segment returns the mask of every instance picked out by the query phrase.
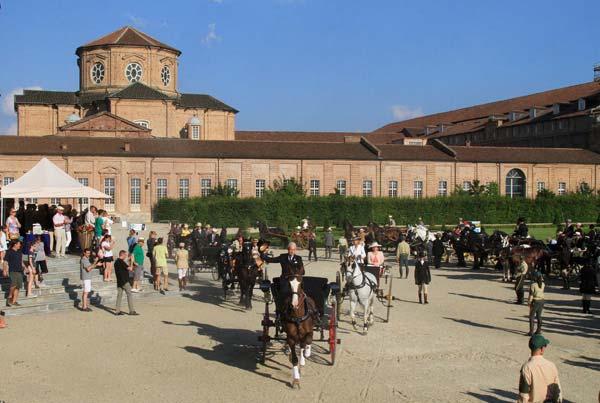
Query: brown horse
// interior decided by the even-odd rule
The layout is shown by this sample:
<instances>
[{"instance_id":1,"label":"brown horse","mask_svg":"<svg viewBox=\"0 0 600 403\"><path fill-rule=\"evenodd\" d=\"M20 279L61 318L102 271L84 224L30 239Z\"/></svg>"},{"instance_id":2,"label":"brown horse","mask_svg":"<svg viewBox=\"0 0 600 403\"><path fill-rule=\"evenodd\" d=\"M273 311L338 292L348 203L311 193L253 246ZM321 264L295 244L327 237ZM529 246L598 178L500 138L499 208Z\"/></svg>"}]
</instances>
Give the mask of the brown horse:
<instances>
[{"instance_id":1,"label":"brown horse","mask_svg":"<svg viewBox=\"0 0 600 403\"><path fill-rule=\"evenodd\" d=\"M286 334L286 341L290 349L290 360L293 366L292 371L293 376L291 386L300 388L300 367L305 365L305 359L311 355L311 344L313 340L314 316L316 312L315 308L315 304L310 297L305 294L302 285L302 276L298 274L288 276L284 281L288 281L291 291L291 295L285 299L284 312L282 317ZM299 359L295 348L300 345L300 359Z\"/></svg>"},{"instance_id":2,"label":"brown horse","mask_svg":"<svg viewBox=\"0 0 600 403\"><path fill-rule=\"evenodd\" d=\"M536 245L529 247L520 245L512 248L511 251L511 258L513 265L519 264L519 257L522 257L528 265L528 272L532 272L537 269L541 269L542 273L547 274L549 269L550 255L546 249Z\"/></svg>"}]
</instances>

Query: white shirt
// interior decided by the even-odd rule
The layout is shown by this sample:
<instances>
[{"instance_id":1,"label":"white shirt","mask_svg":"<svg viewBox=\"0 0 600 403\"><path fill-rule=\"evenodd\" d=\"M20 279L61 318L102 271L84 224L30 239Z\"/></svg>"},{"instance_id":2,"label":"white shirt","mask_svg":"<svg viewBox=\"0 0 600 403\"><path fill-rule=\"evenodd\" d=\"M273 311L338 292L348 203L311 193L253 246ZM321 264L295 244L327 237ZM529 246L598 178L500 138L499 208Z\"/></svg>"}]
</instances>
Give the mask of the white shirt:
<instances>
[{"instance_id":1,"label":"white shirt","mask_svg":"<svg viewBox=\"0 0 600 403\"><path fill-rule=\"evenodd\" d=\"M103 241L101 245L103 250L104 250L104 257L113 257L113 252L111 248L111 243L107 241Z\"/></svg>"},{"instance_id":2,"label":"white shirt","mask_svg":"<svg viewBox=\"0 0 600 403\"><path fill-rule=\"evenodd\" d=\"M62 214L56 213L53 217L53 223L55 228L64 228L65 220L65 216Z\"/></svg>"},{"instance_id":3,"label":"white shirt","mask_svg":"<svg viewBox=\"0 0 600 403\"><path fill-rule=\"evenodd\" d=\"M0 252L6 251L7 249L7 239L6 234L2 231L0 231Z\"/></svg>"},{"instance_id":4,"label":"white shirt","mask_svg":"<svg viewBox=\"0 0 600 403\"><path fill-rule=\"evenodd\" d=\"M348 256L354 256L355 258L359 258L363 260L365 259L366 255L365 251L364 246L363 244L359 244L358 246L354 245L350 246L349 250L348 251Z\"/></svg>"},{"instance_id":5,"label":"white shirt","mask_svg":"<svg viewBox=\"0 0 600 403\"><path fill-rule=\"evenodd\" d=\"M85 216L85 224L88 225L93 225L95 224L95 220L96 218L92 212L88 210L88 211Z\"/></svg>"}]
</instances>

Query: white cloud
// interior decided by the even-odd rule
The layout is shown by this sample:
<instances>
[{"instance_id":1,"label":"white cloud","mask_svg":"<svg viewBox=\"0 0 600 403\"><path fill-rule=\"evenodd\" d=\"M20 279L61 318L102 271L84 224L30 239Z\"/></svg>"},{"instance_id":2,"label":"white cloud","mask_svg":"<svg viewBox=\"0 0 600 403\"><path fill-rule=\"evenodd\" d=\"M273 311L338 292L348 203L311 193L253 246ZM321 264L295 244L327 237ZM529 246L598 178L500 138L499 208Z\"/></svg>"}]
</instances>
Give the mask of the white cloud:
<instances>
[{"instance_id":1,"label":"white cloud","mask_svg":"<svg viewBox=\"0 0 600 403\"><path fill-rule=\"evenodd\" d=\"M131 24L139 28L144 28L148 23L148 22L145 18L138 16L130 14L129 13L128 18Z\"/></svg>"},{"instance_id":2,"label":"white cloud","mask_svg":"<svg viewBox=\"0 0 600 403\"><path fill-rule=\"evenodd\" d=\"M38 86L33 86L29 87L21 88L16 88L5 94L2 94L2 99L1 97L2 102L1 107L3 113L10 116L16 116L14 109L14 96L23 94L23 89L37 90L41 90L42 88Z\"/></svg>"},{"instance_id":3,"label":"white cloud","mask_svg":"<svg viewBox=\"0 0 600 403\"><path fill-rule=\"evenodd\" d=\"M208 25L208 31L206 35L201 39L201 42L206 46L210 46L215 42L217 42L221 41L221 37L216 33L216 23L212 23Z\"/></svg>"},{"instance_id":4,"label":"white cloud","mask_svg":"<svg viewBox=\"0 0 600 403\"><path fill-rule=\"evenodd\" d=\"M419 117L424 115L423 111L421 107L413 108L403 105L393 105L391 108L392 113L394 118L400 121L414 118Z\"/></svg>"}]
</instances>

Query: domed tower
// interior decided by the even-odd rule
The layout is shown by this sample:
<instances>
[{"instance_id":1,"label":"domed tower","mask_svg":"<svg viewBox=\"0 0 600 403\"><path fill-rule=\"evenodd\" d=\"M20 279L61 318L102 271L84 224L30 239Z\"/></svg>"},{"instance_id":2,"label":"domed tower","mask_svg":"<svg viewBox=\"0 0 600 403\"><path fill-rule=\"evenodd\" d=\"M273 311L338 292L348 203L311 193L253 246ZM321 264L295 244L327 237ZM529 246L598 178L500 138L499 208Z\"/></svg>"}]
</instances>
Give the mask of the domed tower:
<instances>
[{"instance_id":1,"label":"domed tower","mask_svg":"<svg viewBox=\"0 0 600 403\"><path fill-rule=\"evenodd\" d=\"M80 73L80 91L85 94L113 92L124 88L135 82L140 82L169 96L177 96L178 58L181 52L131 27L127 26L80 47L76 51Z\"/></svg>"}]
</instances>

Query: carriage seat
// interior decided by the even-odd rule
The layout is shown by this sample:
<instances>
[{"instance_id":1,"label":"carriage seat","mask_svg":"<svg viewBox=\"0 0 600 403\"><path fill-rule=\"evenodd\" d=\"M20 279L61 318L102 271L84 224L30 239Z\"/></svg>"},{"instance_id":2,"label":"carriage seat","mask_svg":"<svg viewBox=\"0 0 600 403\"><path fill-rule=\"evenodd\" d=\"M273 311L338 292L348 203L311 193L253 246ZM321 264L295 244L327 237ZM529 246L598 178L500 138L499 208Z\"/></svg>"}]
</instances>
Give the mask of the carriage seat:
<instances>
[{"instance_id":1,"label":"carriage seat","mask_svg":"<svg viewBox=\"0 0 600 403\"><path fill-rule=\"evenodd\" d=\"M319 312L320 316L323 316L325 312L325 304L330 292L330 288L327 278L321 277L304 276L303 279L302 285L305 292L314 302L316 307ZM276 306L276 312L280 313L284 310L284 306L286 295L282 295L280 285L281 281L280 277L275 277L270 285L271 292Z\"/></svg>"}]
</instances>

